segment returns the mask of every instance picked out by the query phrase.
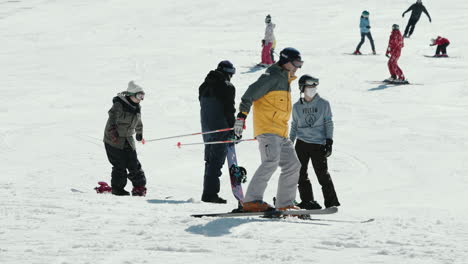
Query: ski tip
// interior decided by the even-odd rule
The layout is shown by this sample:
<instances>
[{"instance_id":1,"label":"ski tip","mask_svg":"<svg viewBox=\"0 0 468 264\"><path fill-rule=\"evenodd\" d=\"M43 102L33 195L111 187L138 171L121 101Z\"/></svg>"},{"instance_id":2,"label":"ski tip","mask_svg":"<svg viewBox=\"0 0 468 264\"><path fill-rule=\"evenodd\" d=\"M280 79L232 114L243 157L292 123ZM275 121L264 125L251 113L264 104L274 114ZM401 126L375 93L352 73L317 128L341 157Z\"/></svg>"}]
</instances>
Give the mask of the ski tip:
<instances>
[{"instance_id":1,"label":"ski tip","mask_svg":"<svg viewBox=\"0 0 468 264\"><path fill-rule=\"evenodd\" d=\"M367 223L375 221L375 218L370 218L370 219L362 221L360 222L363 223Z\"/></svg>"}]
</instances>

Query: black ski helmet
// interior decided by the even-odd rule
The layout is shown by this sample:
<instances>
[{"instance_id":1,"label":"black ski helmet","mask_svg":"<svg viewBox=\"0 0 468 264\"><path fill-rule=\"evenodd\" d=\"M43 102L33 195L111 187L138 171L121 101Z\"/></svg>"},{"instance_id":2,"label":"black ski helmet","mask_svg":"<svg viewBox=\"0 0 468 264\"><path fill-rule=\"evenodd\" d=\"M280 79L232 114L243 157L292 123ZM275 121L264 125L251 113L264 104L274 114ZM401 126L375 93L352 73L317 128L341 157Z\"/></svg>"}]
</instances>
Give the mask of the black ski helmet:
<instances>
[{"instance_id":1,"label":"black ski helmet","mask_svg":"<svg viewBox=\"0 0 468 264\"><path fill-rule=\"evenodd\" d=\"M392 30L399 30L399 25L397 24L393 24L392 26Z\"/></svg>"},{"instance_id":2,"label":"black ski helmet","mask_svg":"<svg viewBox=\"0 0 468 264\"><path fill-rule=\"evenodd\" d=\"M301 76L298 82L300 91L302 94L304 91L305 86L313 86L313 85L317 86L319 83L319 79L307 74Z\"/></svg>"},{"instance_id":3,"label":"black ski helmet","mask_svg":"<svg viewBox=\"0 0 468 264\"><path fill-rule=\"evenodd\" d=\"M265 23L271 23L271 18L270 14L268 14L265 19Z\"/></svg>"},{"instance_id":4,"label":"black ski helmet","mask_svg":"<svg viewBox=\"0 0 468 264\"><path fill-rule=\"evenodd\" d=\"M228 60L223 60L218 64L217 69L218 70L231 75L231 76L235 74L236 70L232 63Z\"/></svg>"},{"instance_id":5,"label":"black ski helmet","mask_svg":"<svg viewBox=\"0 0 468 264\"><path fill-rule=\"evenodd\" d=\"M288 48L284 48L280 53L279 65L283 65L289 62L292 62L296 60L303 62L301 58L301 56L300 52L296 49L291 47L286 47Z\"/></svg>"}]
</instances>

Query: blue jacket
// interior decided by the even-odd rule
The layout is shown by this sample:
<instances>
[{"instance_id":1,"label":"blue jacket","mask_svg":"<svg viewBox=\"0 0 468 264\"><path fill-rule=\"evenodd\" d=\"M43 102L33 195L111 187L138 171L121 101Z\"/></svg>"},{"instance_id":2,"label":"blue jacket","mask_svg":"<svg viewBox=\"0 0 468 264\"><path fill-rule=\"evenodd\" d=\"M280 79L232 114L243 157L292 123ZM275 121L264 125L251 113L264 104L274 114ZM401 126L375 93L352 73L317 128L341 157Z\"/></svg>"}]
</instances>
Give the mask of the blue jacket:
<instances>
[{"instance_id":1,"label":"blue jacket","mask_svg":"<svg viewBox=\"0 0 468 264\"><path fill-rule=\"evenodd\" d=\"M332 119L332 114L330 105L328 101L321 98L317 93L312 100L313 101L308 102L304 100L302 104L300 100L294 104L293 109L291 130L290 133L290 139L294 142L296 138L307 143L319 144L324 145L327 138L333 139L334 125Z\"/></svg>"},{"instance_id":2,"label":"blue jacket","mask_svg":"<svg viewBox=\"0 0 468 264\"><path fill-rule=\"evenodd\" d=\"M370 31L370 29L366 27L369 26L370 26L370 22L368 18L365 18L361 16L360 23L359 28L360 26L361 33L369 33Z\"/></svg>"}]
</instances>

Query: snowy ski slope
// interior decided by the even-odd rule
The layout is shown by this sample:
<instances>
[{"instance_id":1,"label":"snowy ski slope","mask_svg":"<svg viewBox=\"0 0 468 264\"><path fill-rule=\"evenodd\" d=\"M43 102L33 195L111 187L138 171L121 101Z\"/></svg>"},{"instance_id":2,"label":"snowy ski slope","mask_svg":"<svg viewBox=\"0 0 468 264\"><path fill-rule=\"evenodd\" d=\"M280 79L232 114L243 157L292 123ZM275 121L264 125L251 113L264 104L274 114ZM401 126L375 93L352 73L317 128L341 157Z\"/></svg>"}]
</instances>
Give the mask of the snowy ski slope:
<instances>
[{"instance_id":1,"label":"snowy ski slope","mask_svg":"<svg viewBox=\"0 0 468 264\"><path fill-rule=\"evenodd\" d=\"M467 190L468 186L468 89L467 62L468 2L459 0L423 1L434 20L431 24L423 14L411 39L407 39L399 63L409 81L423 85L387 86L371 83L389 77L384 54L392 24L397 23L403 30L410 15L400 16L414 1L405 0L265 1L239 1L79 0L0 0L0 67L1 71L0 138L0 263L113 263L349 263L462 264L467 262L468 228ZM113 95L125 89L129 80L134 80L147 90L143 105L144 138L149 139L199 131L198 87L208 72L224 59L232 60L238 71L232 81L237 89L237 103L247 87L263 72L249 69L260 60L260 44L264 31L264 17L270 13L276 26L277 52L290 45L301 51L305 64L298 74L311 74L320 78L319 94L331 102L335 123L334 152L328 163L342 206L337 214L319 218L338 220L360 220L375 218L374 222L364 224L252 218L221 219L191 218L189 214L230 211L236 206L225 167L220 195L228 200L227 206L200 203L203 174L203 148L199 146L176 147L177 140L138 144L138 154L148 179L148 197L119 197L95 194L93 188L99 180L109 180L111 167L107 160L102 141L103 130ZM364 9L370 11L371 29L379 56L350 56L359 41L359 16ZM259 163L257 142L246 142L237 146L239 162L252 176ZM454 58L436 59L423 57L434 53L435 47L429 47L429 40L439 34L452 41L447 52ZM277 170L266 192L265 199L270 201L276 192ZM316 178L311 174L316 200L324 204ZM252 123L249 117L244 138L252 137ZM181 142L200 142L202 137L180 138ZM299 98L297 83L293 83L293 98ZM360 51L371 53L367 40Z\"/></svg>"}]
</instances>

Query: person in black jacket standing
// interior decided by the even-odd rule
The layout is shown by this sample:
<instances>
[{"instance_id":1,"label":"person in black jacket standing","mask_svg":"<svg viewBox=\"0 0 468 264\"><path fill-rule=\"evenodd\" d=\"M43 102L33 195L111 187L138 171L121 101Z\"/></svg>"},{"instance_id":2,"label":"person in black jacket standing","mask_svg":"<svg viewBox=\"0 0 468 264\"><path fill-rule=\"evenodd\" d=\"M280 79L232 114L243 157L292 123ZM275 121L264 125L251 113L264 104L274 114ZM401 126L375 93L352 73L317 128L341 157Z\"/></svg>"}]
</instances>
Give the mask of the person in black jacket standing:
<instances>
[{"instance_id":1,"label":"person in black jacket standing","mask_svg":"<svg viewBox=\"0 0 468 264\"><path fill-rule=\"evenodd\" d=\"M230 61L225 60L220 62L215 70L210 71L204 81L199 88L199 98L201 110L200 109L202 131L205 132L233 127L235 120L235 87L230 81L235 72L235 68ZM205 147L205 168L202 201L213 203L226 203L226 200L218 196L220 189L220 182L219 178L222 174L221 169L223 167L227 154L227 148L226 144L207 144ZM233 137L233 131L222 132L203 135L204 142L227 140Z\"/></svg>"},{"instance_id":2,"label":"person in black jacket standing","mask_svg":"<svg viewBox=\"0 0 468 264\"><path fill-rule=\"evenodd\" d=\"M405 38L409 38L413 33L416 24L419 20L422 12L424 12L428 17L430 22L432 22L432 20L427 10L423 4L422 5L422 0L417 0L417 2L410 6L402 15L403 18L404 16L407 12L412 11L411 16L409 20L405 30L404 35Z\"/></svg>"}]
</instances>

